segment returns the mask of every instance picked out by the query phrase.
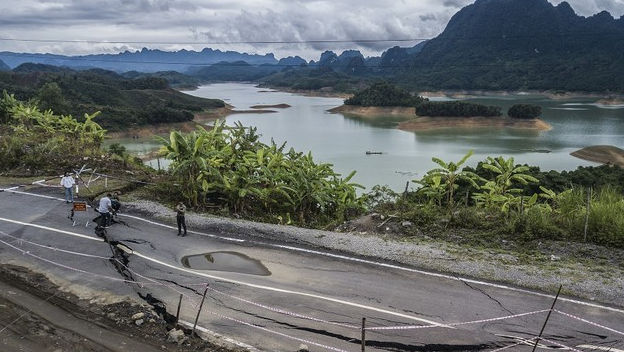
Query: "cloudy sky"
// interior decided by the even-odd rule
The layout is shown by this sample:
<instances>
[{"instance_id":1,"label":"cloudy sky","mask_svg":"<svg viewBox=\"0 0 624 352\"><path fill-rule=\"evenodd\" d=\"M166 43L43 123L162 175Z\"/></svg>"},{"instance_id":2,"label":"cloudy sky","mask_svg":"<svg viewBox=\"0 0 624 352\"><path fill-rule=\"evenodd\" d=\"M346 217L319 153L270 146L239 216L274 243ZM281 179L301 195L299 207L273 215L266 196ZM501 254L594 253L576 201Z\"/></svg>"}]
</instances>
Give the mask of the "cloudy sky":
<instances>
[{"instance_id":1,"label":"cloudy sky","mask_svg":"<svg viewBox=\"0 0 624 352\"><path fill-rule=\"evenodd\" d=\"M451 16L475 0L196 0L0 0L0 51L78 55L96 53L115 53L127 50L134 51L144 47L169 51L183 49L198 51L205 47L223 50L233 50L255 54L274 53L277 59L298 54L307 60L316 60L324 50L332 50L338 53L348 49L358 49L366 56L378 56L385 50L395 45L413 46L421 39L434 37L441 33ZM624 0L567 0L577 14L588 17L603 10L609 11L616 19L624 15ZM548 0L557 5L562 0Z\"/></svg>"}]
</instances>

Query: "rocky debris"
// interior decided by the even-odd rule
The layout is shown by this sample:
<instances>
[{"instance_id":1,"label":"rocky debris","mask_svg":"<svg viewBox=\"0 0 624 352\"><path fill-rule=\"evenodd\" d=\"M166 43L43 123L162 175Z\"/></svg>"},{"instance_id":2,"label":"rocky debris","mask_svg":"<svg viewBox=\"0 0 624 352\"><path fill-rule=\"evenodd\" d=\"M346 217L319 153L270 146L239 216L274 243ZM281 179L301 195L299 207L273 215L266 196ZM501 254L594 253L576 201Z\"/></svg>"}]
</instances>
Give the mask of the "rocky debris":
<instances>
[{"instance_id":1,"label":"rocky debris","mask_svg":"<svg viewBox=\"0 0 624 352\"><path fill-rule=\"evenodd\" d=\"M184 331L180 329L176 329L174 328L167 333L167 342L173 343L177 343L179 345L183 344L188 338L185 335Z\"/></svg>"}]
</instances>

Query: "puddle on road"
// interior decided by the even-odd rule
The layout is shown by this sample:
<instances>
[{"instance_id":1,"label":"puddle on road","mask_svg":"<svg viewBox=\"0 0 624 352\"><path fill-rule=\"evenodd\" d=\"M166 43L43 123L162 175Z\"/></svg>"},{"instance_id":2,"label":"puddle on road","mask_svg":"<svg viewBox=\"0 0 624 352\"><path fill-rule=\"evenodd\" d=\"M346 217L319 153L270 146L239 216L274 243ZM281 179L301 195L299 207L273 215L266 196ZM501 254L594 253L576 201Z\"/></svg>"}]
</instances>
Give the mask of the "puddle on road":
<instances>
[{"instance_id":1,"label":"puddle on road","mask_svg":"<svg viewBox=\"0 0 624 352\"><path fill-rule=\"evenodd\" d=\"M253 259L241 253L226 251L186 256L182 258L182 265L188 268L200 270L225 271L264 276L268 276L272 274L259 260Z\"/></svg>"}]
</instances>

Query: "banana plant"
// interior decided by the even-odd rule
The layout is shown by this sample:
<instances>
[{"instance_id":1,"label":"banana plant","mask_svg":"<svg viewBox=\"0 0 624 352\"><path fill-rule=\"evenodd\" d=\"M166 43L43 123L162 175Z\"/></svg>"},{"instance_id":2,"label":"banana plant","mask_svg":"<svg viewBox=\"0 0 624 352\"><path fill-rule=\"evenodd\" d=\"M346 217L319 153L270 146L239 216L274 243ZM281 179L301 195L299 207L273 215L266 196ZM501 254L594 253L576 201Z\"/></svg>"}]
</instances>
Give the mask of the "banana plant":
<instances>
[{"instance_id":1,"label":"banana plant","mask_svg":"<svg viewBox=\"0 0 624 352\"><path fill-rule=\"evenodd\" d=\"M424 195L429 202L429 204L435 204L441 206L446 192L446 188L444 184L442 184L442 176L438 175L426 175L420 180L413 180L412 182L420 184L422 186L416 191L419 193Z\"/></svg>"},{"instance_id":2,"label":"banana plant","mask_svg":"<svg viewBox=\"0 0 624 352\"><path fill-rule=\"evenodd\" d=\"M441 167L429 170L420 182L414 180L414 182L422 184L428 184L437 177L439 177L441 182L444 186L447 203L451 209L454 205L454 193L458 187L458 182L461 181L468 182L474 189L479 189L479 186L476 181L481 179L479 176L472 172L460 169L462 166L470 156L474 154L474 150L469 150L468 153L457 162L446 162L433 156L432 161L439 165Z\"/></svg>"},{"instance_id":3,"label":"banana plant","mask_svg":"<svg viewBox=\"0 0 624 352\"><path fill-rule=\"evenodd\" d=\"M529 170L529 167L525 165L515 165L513 156L506 160L502 156L496 157L498 158L487 157L487 162L482 164L482 167L495 173L496 174L495 181L501 194L505 194L509 192L517 192L520 190L512 188L512 187L519 183L520 184L525 185L531 182L539 183L539 180L532 176L524 173Z\"/></svg>"}]
</instances>

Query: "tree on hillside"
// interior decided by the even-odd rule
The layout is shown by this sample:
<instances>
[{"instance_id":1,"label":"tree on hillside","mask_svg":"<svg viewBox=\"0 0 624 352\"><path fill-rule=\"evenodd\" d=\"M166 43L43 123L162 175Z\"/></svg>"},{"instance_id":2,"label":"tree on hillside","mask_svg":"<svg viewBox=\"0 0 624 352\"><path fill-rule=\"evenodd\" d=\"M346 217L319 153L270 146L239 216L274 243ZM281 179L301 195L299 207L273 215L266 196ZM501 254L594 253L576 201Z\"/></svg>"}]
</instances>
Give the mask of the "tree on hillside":
<instances>
[{"instance_id":1,"label":"tree on hillside","mask_svg":"<svg viewBox=\"0 0 624 352\"><path fill-rule=\"evenodd\" d=\"M62 91L58 84L53 82L47 82L38 90L35 98L39 101L39 108L42 110L52 110L60 114L64 114L68 113L68 105L65 99L64 99Z\"/></svg>"}]
</instances>

